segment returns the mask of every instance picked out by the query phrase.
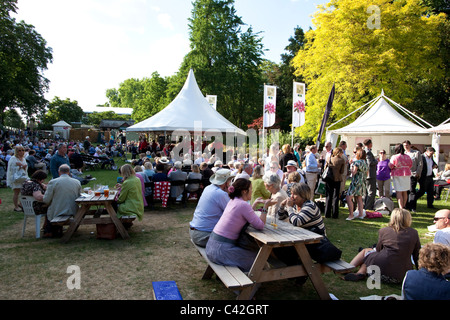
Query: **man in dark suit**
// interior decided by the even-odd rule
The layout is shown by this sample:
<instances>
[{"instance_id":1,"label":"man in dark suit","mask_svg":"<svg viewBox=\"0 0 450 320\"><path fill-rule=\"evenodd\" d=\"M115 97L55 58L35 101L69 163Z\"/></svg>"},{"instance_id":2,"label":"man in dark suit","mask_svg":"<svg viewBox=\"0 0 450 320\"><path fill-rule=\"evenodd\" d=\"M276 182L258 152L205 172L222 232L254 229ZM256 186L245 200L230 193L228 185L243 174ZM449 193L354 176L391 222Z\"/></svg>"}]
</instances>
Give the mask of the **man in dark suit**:
<instances>
[{"instance_id":1,"label":"man in dark suit","mask_svg":"<svg viewBox=\"0 0 450 320\"><path fill-rule=\"evenodd\" d=\"M434 208L433 204L434 198L434 179L433 181L434 176L433 169L438 167L433 158L435 151L434 147L428 147L422 156L422 163L423 161L422 171L420 175L419 184L420 188L416 195L414 199L414 209L417 202L417 200L421 198L427 192L427 208Z\"/></svg>"},{"instance_id":2,"label":"man in dark suit","mask_svg":"<svg viewBox=\"0 0 450 320\"><path fill-rule=\"evenodd\" d=\"M366 182L367 190L367 194L365 198L364 208L368 210L373 210L377 188L376 176L377 168L377 161L372 152L372 143L371 139L365 139L364 143L366 154L366 158L369 169L367 178Z\"/></svg>"}]
</instances>

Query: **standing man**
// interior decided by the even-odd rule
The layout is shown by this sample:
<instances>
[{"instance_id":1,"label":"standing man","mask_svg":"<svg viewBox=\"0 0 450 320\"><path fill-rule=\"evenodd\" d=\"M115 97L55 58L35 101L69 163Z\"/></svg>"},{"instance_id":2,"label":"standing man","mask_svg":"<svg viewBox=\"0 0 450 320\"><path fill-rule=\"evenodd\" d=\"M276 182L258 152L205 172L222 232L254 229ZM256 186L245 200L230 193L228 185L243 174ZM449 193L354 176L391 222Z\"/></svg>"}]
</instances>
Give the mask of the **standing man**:
<instances>
[{"instance_id":1,"label":"standing man","mask_svg":"<svg viewBox=\"0 0 450 320\"><path fill-rule=\"evenodd\" d=\"M368 165L369 170L368 171L368 175L366 180L367 190L367 195L366 195L364 208L367 210L373 210L373 209L377 187L376 177L377 165L377 161L372 152L372 143L371 139L365 139L364 143L366 154L366 158Z\"/></svg>"},{"instance_id":2,"label":"standing man","mask_svg":"<svg viewBox=\"0 0 450 320\"><path fill-rule=\"evenodd\" d=\"M412 162L411 173L411 183L410 190L408 193L407 201L405 209L410 210L412 212L416 212L416 203L414 199L416 195L416 190L417 184L420 178L420 175L422 171L423 162L422 161L422 153L417 150L411 149L411 142L408 140L404 140L403 145L405 150L405 154L411 157Z\"/></svg>"},{"instance_id":3,"label":"standing man","mask_svg":"<svg viewBox=\"0 0 450 320\"><path fill-rule=\"evenodd\" d=\"M420 187L418 192L414 198L414 202L412 205L415 209L417 202L417 200L425 194L426 191L427 195L427 208L434 208L433 204L434 200L434 174L433 169L438 167L436 163L434 162L433 157L435 150L433 147L428 147L422 157L423 166L422 167L422 172L420 173L419 184Z\"/></svg>"},{"instance_id":4,"label":"standing man","mask_svg":"<svg viewBox=\"0 0 450 320\"><path fill-rule=\"evenodd\" d=\"M306 177L307 183L310 188L311 192L311 196L309 200L313 200L314 199L315 189L318 177L319 172L319 168L318 163L316 157L317 149L316 145L312 145L310 148L310 152L306 155L306 167L305 169L306 173Z\"/></svg>"},{"instance_id":5,"label":"standing man","mask_svg":"<svg viewBox=\"0 0 450 320\"><path fill-rule=\"evenodd\" d=\"M448 209L443 209L436 212L434 218L434 222L436 226L437 231L434 238L434 243L441 243L450 246L450 210Z\"/></svg>"}]
</instances>

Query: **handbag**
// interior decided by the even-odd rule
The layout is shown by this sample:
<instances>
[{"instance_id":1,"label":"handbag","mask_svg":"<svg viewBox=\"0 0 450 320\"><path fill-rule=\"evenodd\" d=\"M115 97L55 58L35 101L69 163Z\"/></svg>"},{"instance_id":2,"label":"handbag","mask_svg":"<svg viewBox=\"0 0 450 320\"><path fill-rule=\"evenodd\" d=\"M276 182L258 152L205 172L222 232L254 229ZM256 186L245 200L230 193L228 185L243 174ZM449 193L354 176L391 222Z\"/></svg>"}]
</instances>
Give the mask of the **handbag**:
<instances>
[{"instance_id":1,"label":"handbag","mask_svg":"<svg viewBox=\"0 0 450 320\"><path fill-rule=\"evenodd\" d=\"M332 168L330 167L329 163L328 163L322 174L322 179L327 182L331 182L334 181L334 177Z\"/></svg>"},{"instance_id":2,"label":"handbag","mask_svg":"<svg viewBox=\"0 0 450 320\"><path fill-rule=\"evenodd\" d=\"M324 236L319 243L310 244L306 245L306 247L312 259L319 263L322 263L341 259L342 251L332 244L326 236Z\"/></svg>"},{"instance_id":3,"label":"handbag","mask_svg":"<svg viewBox=\"0 0 450 320\"><path fill-rule=\"evenodd\" d=\"M317 187L315 191L315 194L325 195L326 193L326 185L324 181L320 178L317 184Z\"/></svg>"},{"instance_id":4,"label":"handbag","mask_svg":"<svg viewBox=\"0 0 450 320\"><path fill-rule=\"evenodd\" d=\"M27 180L28 178L28 176L24 169L20 168L19 170L14 173L13 178L14 183L21 183Z\"/></svg>"}]
</instances>

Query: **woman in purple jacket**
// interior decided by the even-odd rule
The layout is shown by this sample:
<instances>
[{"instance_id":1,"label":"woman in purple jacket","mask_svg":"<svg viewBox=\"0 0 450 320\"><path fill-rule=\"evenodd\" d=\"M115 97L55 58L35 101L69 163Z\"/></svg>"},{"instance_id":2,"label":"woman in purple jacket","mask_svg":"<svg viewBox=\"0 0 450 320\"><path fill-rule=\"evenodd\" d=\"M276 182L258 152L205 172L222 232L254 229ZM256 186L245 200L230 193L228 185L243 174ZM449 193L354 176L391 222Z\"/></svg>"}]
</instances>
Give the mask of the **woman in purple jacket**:
<instances>
[{"instance_id":1,"label":"woman in purple jacket","mask_svg":"<svg viewBox=\"0 0 450 320\"><path fill-rule=\"evenodd\" d=\"M391 194L390 190L391 184L391 170L389 166L390 161L386 156L386 151L382 149L379 153L379 157L377 165L377 171L376 175L377 183L378 188L380 197L384 197L391 198Z\"/></svg>"},{"instance_id":2,"label":"woman in purple jacket","mask_svg":"<svg viewBox=\"0 0 450 320\"><path fill-rule=\"evenodd\" d=\"M251 183L248 179L240 178L235 181L229 188L229 193L230 199L222 215L210 236L206 246L206 252L208 259L217 264L229 266L236 266L245 272L249 271L257 255L257 251L248 250L238 246L238 240L242 231L250 224L255 228L259 230L263 230L266 220L267 209L264 207L259 217L255 212L255 206L259 203L267 203L262 198L258 198L253 204L253 208L247 201L251 200L252 191Z\"/></svg>"}]
</instances>

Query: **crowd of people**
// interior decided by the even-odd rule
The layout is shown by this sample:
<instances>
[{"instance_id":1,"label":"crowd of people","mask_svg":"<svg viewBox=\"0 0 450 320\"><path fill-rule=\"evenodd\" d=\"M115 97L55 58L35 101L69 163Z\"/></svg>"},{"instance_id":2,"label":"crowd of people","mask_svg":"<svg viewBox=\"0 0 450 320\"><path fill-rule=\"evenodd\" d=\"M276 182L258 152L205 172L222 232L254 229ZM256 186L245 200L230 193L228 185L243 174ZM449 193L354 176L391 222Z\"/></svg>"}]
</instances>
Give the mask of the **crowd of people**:
<instances>
[{"instance_id":1,"label":"crowd of people","mask_svg":"<svg viewBox=\"0 0 450 320\"><path fill-rule=\"evenodd\" d=\"M51 224L53 218L60 215L74 216L78 208L74 200L82 193L82 185L89 183L88 176L83 176L84 168L76 159L85 154L105 159L104 164L114 165L114 158L128 151L133 158L119 168L118 192L113 205L119 217L133 215L142 220L148 197L153 192L146 182L183 181L170 189L170 197L179 200L184 191L199 196L189 231L191 240L198 246L205 247L208 258L215 263L236 266L248 272L257 254L257 247L244 231L250 225L257 229L276 219L286 220L293 225L326 236L326 219L338 219L340 207L344 202L348 206L349 214L346 220L364 219L368 211L374 210L378 199L391 199L395 191L398 208L391 210L389 226L379 230L377 245L372 248L362 249L351 262L358 270L345 276L345 280L358 281L366 278L369 267L375 265L380 268L383 281L398 283L404 282L405 298L421 297L423 293L414 281L426 282L426 290L448 290L448 282L444 282L449 272L450 210L437 210L434 220L438 231L432 245L421 248L418 232L411 227L412 219L411 213L416 210L417 200L427 193L427 208L433 208L433 200L440 196L441 190L435 188L434 170L437 166L433 160L434 148L428 147L422 155L408 140L396 145L394 154L388 158L384 149L376 157L372 151L372 141L368 139L354 148L352 155L348 154L346 141L341 141L335 149L328 141L320 154L316 145L307 146L304 153L297 144L293 147L274 143L262 158L252 158L247 154L233 154L225 161L209 151L215 146L204 144L200 152L195 152L195 145L187 145L188 153L174 156L175 143L162 146L155 141L149 142L144 138L125 144L120 141L113 141L94 147L88 136L83 142L53 141L25 135L19 138L9 136L1 142L2 161L6 162L6 183L13 191L14 211L22 211L19 194L35 197L34 209L37 214L46 214L43 236L62 236L62 228ZM287 264L299 263L289 250L278 250L273 254ZM317 195L319 183L325 183L325 205L322 212ZM430 257L435 252L440 255L439 266ZM449 176L447 167L439 176L443 181ZM187 180L196 180L194 184L187 184ZM413 264L419 272L412 272ZM434 282L427 282L431 276Z\"/></svg>"},{"instance_id":2,"label":"crowd of people","mask_svg":"<svg viewBox=\"0 0 450 320\"><path fill-rule=\"evenodd\" d=\"M391 198L394 190L397 197L398 207L392 209L388 226L379 230L378 241L374 247L360 250L351 263L357 270L346 275L344 279L348 281L358 281L368 278L370 267L377 266L381 273L381 282L403 284L405 299L423 298L428 296L417 286L410 283L416 279L426 282L430 276L433 280L425 286L428 293L433 287L437 291L429 297L449 300L450 244L450 210L437 210L434 221L438 230L433 243L421 249L419 234L412 226L412 214L404 207L416 205L417 201L423 194L420 190L410 198L410 188L414 181L418 182L422 190L429 190L427 181L436 165L432 162L433 148L427 148L424 154L412 153L409 140L397 145L393 156L388 160L383 149L377 158L372 152L372 142L368 140L356 146L352 156L346 154L347 145L343 140L334 150L328 142L319 156L316 146L310 146L304 154L297 148L283 147L281 151L274 145L270 148L266 158L248 162L252 166L245 166L235 162L233 166L222 167L210 177L211 184L204 189L204 196L200 198L190 225L190 237L195 244L206 248L206 254L211 261L219 264L237 266L248 273L258 251L254 243L249 245L249 240L244 231L250 225L259 230L274 217L288 220L292 225L304 228L326 237L326 218L339 218L339 199L344 191L349 209L349 220L365 217L366 210L374 210L378 191L379 198ZM325 211L321 214L315 195L318 181L326 179L326 198ZM273 255L288 265L299 263L297 256L290 250L274 250ZM440 255L439 266L435 265L429 258L432 250ZM327 167L332 171L332 180L321 176ZM347 179L351 180L348 189L345 188ZM354 198L358 209L353 211ZM429 209L433 207L427 197ZM242 169L235 171L236 164ZM247 168L251 169L241 175Z\"/></svg>"}]
</instances>

